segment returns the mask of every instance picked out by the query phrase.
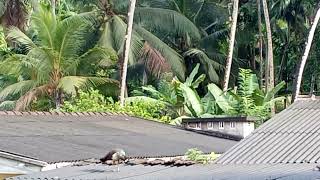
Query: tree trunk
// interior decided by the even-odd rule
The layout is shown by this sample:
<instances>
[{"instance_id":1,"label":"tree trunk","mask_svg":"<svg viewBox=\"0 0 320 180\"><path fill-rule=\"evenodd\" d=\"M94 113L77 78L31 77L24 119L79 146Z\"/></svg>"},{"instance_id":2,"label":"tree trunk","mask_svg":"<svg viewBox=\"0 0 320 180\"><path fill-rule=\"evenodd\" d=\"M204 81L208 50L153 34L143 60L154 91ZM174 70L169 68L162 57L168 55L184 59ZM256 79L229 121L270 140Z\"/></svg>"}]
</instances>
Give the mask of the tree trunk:
<instances>
[{"instance_id":1,"label":"tree trunk","mask_svg":"<svg viewBox=\"0 0 320 180\"><path fill-rule=\"evenodd\" d=\"M232 63L233 55L235 40L236 31L237 27L237 23L239 6L239 0L233 0L233 8L232 19L232 23L230 35L229 44L229 50L228 57L226 63L226 67L224 80L223 89L225 91L227 91L230 77Z\"/></svg>"},{"instance_id":2,"label":"tree trunk","mask_svg":"<svg viewBox=\"0 0 320 180\"><path fill-rule=\"evenodd\" d=\"M268 46L267 58L268 64L268 75L266 78L267 86L267 90L269 90L273 88L274 86L274 72L273 55L273 50L272 39L272 35L270 21L268 9L268 5L266 0L262 0L263 6L264 14L266 25L267 36Z\"/></svg>"},{"instance_id":3,"label":"tree trunk","mask_svg":"<svg viewBox=\"0 0 320 180\"><path fill-rule=\"evenodd\" d=\"M262 26L262 22L261 13L262 15L261 8L261 0L257 0L258 17L258 21L259 35L259 54L260 70L260 83L261 89L264 85L263 80L264 73L264 69L263 54L263 41Z\"/></svg>"},{"instance_id":4,"label":"tree trunk","mask_svg":"<svg viewBox=\"0 0 320 180\"><path fill-rule=\"evenodd\" d=\"M51 0L51 3L52 13L55 17L56 13L56 0Z\"/></svg>"},{"instance_id":5,"label":"tree trunk","mask_svg":"<svg viewBox=\"0 0 320 180\"><path fill-rule=\"evenodd\" d=\"M315 86L316 80L316 75L317 74L313 73L311 79L311 83L309 95L311 97L314 93Z\"/></svg>"},{"instance_id":6,"label":"tree trunk","mask_svg":"<svg viewBox=\"0 0 320 180\"><path fill-rule=\"evenodd\" d=\"M312 43L316 29L317 26L319 22L320 16L320 7L317 11L315 18L308 36L307 43L306 45L304 54L300 63L298 67L297 68L296 79L293 86L294 87L293 90L292 101L294 102L299 95L300 91L301 84L304 68L306 64L307 59L312 45Z\"/></svg>"},{"instance_id":7,"label":"tree trunk","mask_svg":"<svg viewBox=\"0 0 320 180\"><path fill-rule=\"evenodd\" d=\"M123 63L121 79L120 96L120 105L123 107L125 103L125 99L126 83L127 70L129 55L131 45L131 41L133 24L134 15L136 0L131 0L130 3L130 5L128 13L128 22L125 39L123 55Z\"/></svg>"},{"instance_id":8,"label":"tree trunk","mask_svg":"<svg viewBox=\"0 0 320 180\"><path fill-rule=\"evenodd\" d=\"M272 36L270 20L269 16L267 0L262 0L264 13L265 20L266 26L268 47L267 56L267 65L266 78L265 76L266 82L266 92L274 88L274 72L273 53ZM274 115L275 113L275 108L274 104L271 104L271 115Z\"/></svg>"}]
</instances>

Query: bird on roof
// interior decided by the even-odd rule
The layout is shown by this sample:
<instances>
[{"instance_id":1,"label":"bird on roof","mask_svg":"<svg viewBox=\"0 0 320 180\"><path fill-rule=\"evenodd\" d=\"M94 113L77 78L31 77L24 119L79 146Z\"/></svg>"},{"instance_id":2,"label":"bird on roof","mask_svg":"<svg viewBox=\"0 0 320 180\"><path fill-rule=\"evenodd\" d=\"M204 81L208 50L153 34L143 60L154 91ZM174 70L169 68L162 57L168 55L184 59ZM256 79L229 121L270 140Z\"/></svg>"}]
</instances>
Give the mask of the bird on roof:
<instances>
[{"instance_id":1,"label":"bird on roof","mask_svg":"<svg viewBox=\"0 0 320 180\"><path fill-rule=\"evenodd\" d=\"M118 165L117 169L118 173L120 170L119 165L121 160L124 161L127 159L125 151L122 149L114 149L109 152L102 158L99 160L103 163L105 163L110 160L112 161L112 165Z\"/></svg>"}]
</instances>

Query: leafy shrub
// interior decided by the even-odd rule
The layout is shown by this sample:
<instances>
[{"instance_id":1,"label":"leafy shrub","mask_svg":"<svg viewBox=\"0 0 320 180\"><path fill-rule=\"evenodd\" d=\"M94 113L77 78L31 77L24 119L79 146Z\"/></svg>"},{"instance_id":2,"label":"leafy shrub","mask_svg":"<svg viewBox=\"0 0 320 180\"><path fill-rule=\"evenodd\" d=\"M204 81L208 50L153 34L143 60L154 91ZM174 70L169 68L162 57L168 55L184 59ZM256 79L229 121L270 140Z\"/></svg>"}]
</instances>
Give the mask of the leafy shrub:
<instances>
[{"instance_id":1,"label":"leafy shrub","mask_svg":"<svg viewBox=\"0 0 320 180\"><path fill-rule=\"evenodd\" d=\"M145 101L142 99L138 99L134 101L130 101L122 108L119 103L114 101L113 99L109 97L107 98L100 94L98 90L91 89L87 92L80 91L78 96L72 97L70 101L65 101L64 105L61 107L61 111L66 112L104 112L125 113L130 115L147 119L160 121L165 123L169 123L171 119L164 114L163 109L165 109L165 105L161 103Z\"/></svg>"},{"instance_id":2,"label":"leafy shrub","mask_svg":"<svg viewBox=\"0 0 320 180\"><path fill-rule=\"evenodd\" d=\"M207 155L205 154L201 151L196 148L192 148L194 149L190 149L185 153L185 157L186 156L188 160L194 161L198 163L205 164L207 164L211 162L217 158L219 156L213 152L211 154Z\"/></svg>"}]
</instances>

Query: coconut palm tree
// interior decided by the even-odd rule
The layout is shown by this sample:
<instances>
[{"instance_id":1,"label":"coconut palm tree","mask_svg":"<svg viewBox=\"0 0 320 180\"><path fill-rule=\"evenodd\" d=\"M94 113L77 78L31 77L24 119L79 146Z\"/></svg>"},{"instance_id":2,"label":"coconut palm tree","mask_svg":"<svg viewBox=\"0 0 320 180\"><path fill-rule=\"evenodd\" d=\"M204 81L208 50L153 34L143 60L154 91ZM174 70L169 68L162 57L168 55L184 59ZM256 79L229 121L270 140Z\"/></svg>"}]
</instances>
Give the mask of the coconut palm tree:
<instances>
[{"instance_id":1,"label":"coconut palm tree","mask_svg":"<svg viewBox=\"0 0 320 180\"><path fill-rule=\"evenodd\" d=\"M120 97L120 104L123 108L125 104L125 97L127 72L128 64L130 49L131 42L132 36L133 24L134 14L135 10L136 0L131 0L130 7L128 11L128 23L125 38L124 48L124 52L123 59L124 57L123 64L121 78Z\"/></svg>"},{"instance_id":2,"label":"coconut palm tree","mask_svg":"<svg viewBox=\"0 0 320 180\"><path fill-rule=\"evenodd\" d=\"M217 1L191 0L154 0L150 1L146 0L141 0L139 4L141 9L151 9L147 15L137 10L136 23L141 24L144 28L152 32L178 52L183 55L185 63L187 67L187 73L191 72L197 62L201 64L200 71L208 76L208 81L218 83L221 81L220 76L223 69L223 64L225 60L224 52L220 51L219 43L223 41L227 36L228 31L225 25L225 21L228 17L226 7ZM186 34L176 33L173 29L165 30L169 27L175 27L182 30L177 23L169 24L166 27L158 16L164 16L168 12L174 12L183 16L189 20L189 24L193 23L193 33ZM151 11L156 8L159 13L155 14Z\"/></svg>"},{"instance_id":3,"label":"coconut palm tree","mask_svg":"<svg viewBox=\"0 0 320 180\"><path fill-rule=\"evenodd\" d=\"M257 9L258 21L259 37L259 53L260 69L260 85L262 88L264 84L263 83L264 70L263 51L263 42L262 25L262 19L261 14L262 16L261 7L261 0L257 0Z\"/></svg>"},{"instance_id":4,"label":"coconut palm tree","mask_svg":"<svg viewBox=\"0 0 320 180\"><path fill-rule=\"evenodd\" d=\"M231 30L230 34L229 45L229 50L228 57L226 63L226 69L224 78L223 89L225 91L227 91L229 83L231 69L232 63L233 55L235 40L236 33L237 27L237 23L239 7L239 0L233 0L233 9L231 22L232 22Z\"/></svg>"},{"instance_id":5,"label":"coconut palm tree","mask_svg":"<svg viewBox=\"0 0 320 180\"><path fill-rule=\"evenodd\" d=\"M56 0L51 0L51 2L52 14L55 15L56 11Z\"/></svg>"},{"instance_id":6,"label":"coconut palm tree","mask_svg":"<svg viewBox=\"0 0 320 180\"><path fill-rule=\"evenodd\" d=\"M85 73L89 66L105 62L116 63L117 59L112 58L112 51L103 48L95 47L89 50L86 47L86 42L88 41L89 35L95 31L93 19L90 14L80 15L70 17L61 21L57 19L50 9L42 7L39 11L32 16L32 21L33 29L36 33L36 38L33 40L16 27L11 27L8 33L8 38L21 46L25 51L27 55L18 54L11 57L2 62L0 66L0 74L15 75L18 81L1 90L0 95L0 102L1 102L13 97L18 97L15 110L24 110L28 108L31 102L42 96L50 96L55 102L57 109L63 99L63 94L75 94L78 89L83 89L96 85L107 84L111 86L118 86L118 81L109 79L96 77L88 77Z\"/></svg>"},{"instance_id":7,"label":"coconut palm tree","mask_svg":"<svg viewBox=\"0 0 320 180\"><path fill-rule=\"evenodd\" d=\"M293 94L292 101L295 101L298 96L300 92L300 90L302 79L304 68L305 67L312 44L315 32L319 22L320 18L320 4L318 4L318 9L316 14L311 28L309 34L306 45L304 55L303 53L302 59L298 67L297 71L296 80L294 83Z\"/></svg>"},{"instance_id":8,"label":"coconut palm tree","mask_svg":"<svg viewBox=\"0 0 320 180\"><path fill-rule=\"evenodd\" d=\"M267 37L267 44L268 48L267 57L267 62L266 69L267 67L266 74L266 91L268 91L268 89L272 89L274 86L274 70L273 57L273 53L272 36L271 27L269 13L268 4L266 0L262 0L264 15L266 25Z\"/></svg>"},{"instance_id":9,"label":"coconut palm tree","mask_svg":"<svg viewBox=\"0 0 320 180\"><path fill-rule=\"evenodd\" d=\"M158 75L160 70L165 71L170 70L182 80L185 78L185 64L192 64L191 60L195 59L203 64L203 68L212 82L219 82L219 78L218 71L223 68L217 61L224 59L223 55L216 52L215 50L218 45L218 39L228 32L224 29L215 31L215 28L223 24L222 15L227 14L218 7L212 2L193 0L190 1L186 0L153 0L151 1L145 0L138 1L135 13L132 41L129 57L129 65L130 67L143 62L154 75ZM126 23L126 19L123 18L128 6L128 1L124 0L113 0L109 1L101 0L97 5L105 15L105 23L101 26L104 30L102 34L100 44L105 47L110 47L116 50L121 57L123 53L123 47ZM87 4L90 2L82 1L75 1L75 3ZM201 17L205 17L211 21L203 21ZM210 48L210 53L205 50ZM161 67L160 69L153 67ZM213 11L218 13L211 13Z\"/></svg>"},{"instance_id":10,"label":"coconut palm tree","mask_svg":"<svg viewBox=\"0 0 320 180\"><path fill-rule=\"evenodd\" d=\"M152 67L156 67L155 64L165 67L169 66L176 76L177 76L181 79L185 79L185 67L182 56L158 37L153 34L152 30L160 30L169 34L176 34L180 36L187 35L191 37L197 36L199 33L198 29L186 18L182 15L174 11L157 8L143 8L137 7L136 10L131 44L128 65L132 66L138 63L142 63L146 65L154 65L148 67L151 72L153 71ZM126 4L119 0L111 1L101 0L98 6L101 11L104 15L104 22L102 26L103 31L101 35L100 42L100 46L111 48L118 52L119 57L123 56L124 39L126 32L126 19L124 19L120 4ZM160 70L167 70L164 68L160 68ZM145 28L147 27L152 27L152 29Z\"/></svg>"}]
</instances>

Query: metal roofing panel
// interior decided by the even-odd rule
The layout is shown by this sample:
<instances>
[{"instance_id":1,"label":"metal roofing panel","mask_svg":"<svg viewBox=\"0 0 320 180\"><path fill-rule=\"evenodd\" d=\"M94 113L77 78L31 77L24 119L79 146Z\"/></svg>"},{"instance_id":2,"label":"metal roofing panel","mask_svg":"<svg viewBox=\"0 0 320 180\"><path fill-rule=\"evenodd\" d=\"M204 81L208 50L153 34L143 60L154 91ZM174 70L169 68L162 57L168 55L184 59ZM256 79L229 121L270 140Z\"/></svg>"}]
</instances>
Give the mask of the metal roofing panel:
<instances>
[{"instance_id":1,"label":"metal roofing panel","mask_svg":"<svg viewBox=\"0 0 320 180\"><path fill-rule=\"evenodd\" d=\"M249 136L236 145L220 157L216 162L219 164L257 164L280 163L314 163L319 161L320 157L320 99L315 100L308 100L298 101L282 112L278 114L266 123L257 129Z\"/></svg>"},{"instance_id":2,"label":"metal roofing panel","mask_svg":"<svg viewBox=\"0 0 320 180\"><path fill-rule=\"evenodd\" d=\"M68 116L46 115L0 115L0 121L1 125L0 132L0 150L11 153L19 154L49 163L55 162L80 160L92 158L100 158L113 148L122 148L127 152L129 156L150 157L183 155L189 148L198 148L207 153L211 152L222 153L238 142L235 141L213 137L183 130L171 126L158 123L125 116Z\"/></svg>"},{"instance_id":3,"label":"metal roofing panel","mask_svg":"<svg viewBox=\"0 0 320 180\"><path fill-rule=\"evenodd\" d=\"M97 165L89 165L85 166L69 167L43 172L21 176L10 178L7 179L12 180L28 180L33 179L43 180L60 179L67 180L94 179L98 180L106 179L111 180L120 179L141 180L152 179L189 180L197 179L220 180L246 180L250 179L259 180L269 180L273 179L284 180L290 180L315 179L320 177L320 171L315 171L316 164L284 164L272 165L268 164L256 165L210 165L202 166L204 165L197 165L185 167L157 166L144 166L140 165L136 166L132 166L120 165L120 172L113 172L117 168L114 166L106 166L99 164Z\"/></svg>"}]
</instances>

